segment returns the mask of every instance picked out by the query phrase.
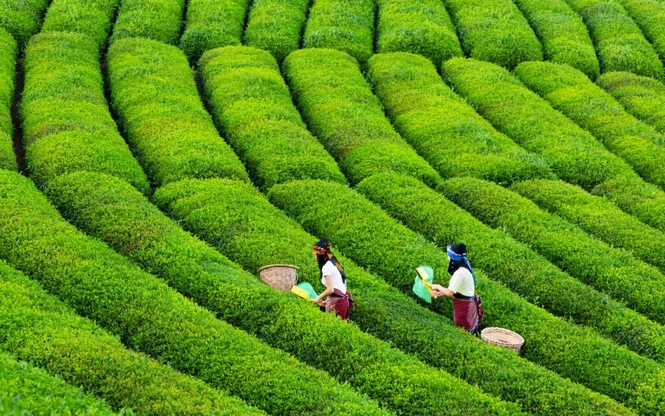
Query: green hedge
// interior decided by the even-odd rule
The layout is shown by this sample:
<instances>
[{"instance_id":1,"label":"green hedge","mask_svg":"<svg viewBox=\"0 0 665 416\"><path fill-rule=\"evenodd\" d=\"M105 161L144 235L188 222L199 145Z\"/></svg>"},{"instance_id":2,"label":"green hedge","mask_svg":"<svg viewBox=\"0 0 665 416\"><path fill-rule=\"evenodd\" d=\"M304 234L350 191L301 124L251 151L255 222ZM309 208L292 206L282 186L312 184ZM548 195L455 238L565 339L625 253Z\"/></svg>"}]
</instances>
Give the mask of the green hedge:
<instances>
[{"instance_id":1,"label":"green hedge","mask_svg":"<svg viewBox=\"0 0 665 416\"><path fill-rule=\"evenodd\" d=\"M370 86L364 78L356 61L346 53L333 50L305 49L291 53L284 62L283 69L295 100L310 130L324 145L340 165L350 183L356 183L368 176L385 171L393 171L410 174L433 186L441 179L436 171L397 134L385 115L380 102L373 94Z\"/></svg>"},{"instance_id":2,"label":"green hedge","mask_svg":"<svg viewBox=\"0 0 665 416\"><path fill-rule=\"evenodd\" d=\"M646 123L651 125L662 134L665 134L665 86L660 82L648 77L643 77L627 72L609 72L601 76L597 81L598 85L613 96L624 108L630 114Z\"/></svg>"},{"instance_id":3,"label":"green hedge","mask_svg":"<svg viewBox=\"0 0 665 416\"><path fill-rule=\"evenodd\" d=\"M273 184L299 179L323 179L346 183L346 179L340 171L335 161L320 143L309 133L292 101L289 90L282 77L276 61L269 52L247 47L226 47L207 52L200 61L200 72L208 103L217 125L246 166L255 185L264 190L269 189Z\"/></svg>"},{"instance_id":4,"label":"green hedge","mask_svg":"<svg viewBox=\"0 0 665 416\"><path fill-rule=\"evenodd\" d=\"M11 108L14 102L15 74L16 62L18 50L16 42L12 36L0 26L0 169L4 169L17 171L18 167L13 147L13 127L11 113Z\"/></svg>"},{"instance_id":5,"label":"green hedge","mask_svg":"<svg viewBox=\"0 0 665 416\"><path fill-rule=\"evenodd\" d=\"M85 34L94 39L100 49L104 48L108 40L113 20L120 0L53 0L47 11L41 30L41 32L57 31L64 32L73 32Z\"/></svg>"},{"instance_id":6,"label":"green hedge","mask_svg":"<svg viewBox=\"0 0 665 416\"><path fill-rule=\"evenodd\" d=\"M59 174L84 169L92 169L104 172L123 178L144 193L150 192L147 179L118 130L107 107L97 45L92 39L82 34L58 32L49 32L35 35L30 41L26 49L24 62L25 82L20 108L26 151L26 161L32 178L40 187Z\"/></svg>"},{"instance_id":7,"label":"green hedge","mask_svg":"<svg viewBox=\"0 0 665 416\"><path fill-rule=\"evenodd\" d=\"M665 193L657 187L642 180L626 162L610 152L592 135L551 107L549 103L528 89L514 76L504 69L489 63L453 58L443 65L442 71L456 93L462 96L485 118L496 128L528 150L543 156L560 179L579 186L593 193L607 196L621 208L654 227L665 230Z\"/></svg>"},{"instance_id":8,"label":"green hedge","mask_svg":"<svg viewBox=\"0 0 665 416\"><path fill-rule=\"evenodd\" d=\"M8 31L16 41L19 50L23 50L29 38L39 31L43 15L51 0L24 0L20 1L12 0L2 0L0 3L0 27Z\"/></svg>"},{"instance_id":9,"label":"green hedge","mask_svg":"<svg viewBox=\"0 0 665 416\"><path fill-rule=\"evenodd\" d=\"M26 361L18 361L8 354L0 352L0 410L5 414L13 415L26 414L70 414L93 415L110 415L115 414L106 404L85 394L79 389L65 383L61 379L52 376L43 370L35 367Z\"/></svg>"},{"instance_id":10,"label":"green hedge","mask_svg":"<svg viewBox=\"0 0 665 416\"><path fill-rule=\"evenodd\" d=\"M665 70L654 48L645 38L640 29L629 16L619 0L565 0L583 19L594 42L602 73L613 71L626 71L663 80L665 76Z\"/></svg>"},{"instance_id":11,"label":"green hedge","mask_svg":"<svg viewBox=\"0 0 665 416\"><path fill-rule=\"evenodd\" d=\"M64 300L80 314L96 322L121 340L127 347L144 353L175 369L196 377L274 415L315 414L382 414L376 403L339 384L325 372L307 366L286 353L269 347L254 337L219 320L211 313L179 294L155 277L142 271L138 267L103 244L84 235L67 223L29 181L16 173L0 171L0 254L9 264L42 283L47 290Z\"/></svg>"},{"instance_id":12,"label":"green hedge","mask_svg":"<svg viewBox=\"0 0 665 416\"><path fill-rule=\"evenodd\" d=\"M596 79L599 75L600 68L592 40L589 35L587 28L579 15L572 10L564 0L514 0L517 6L526 17L542 43L545 57L549 61L568 65L578 69L586 74L590 79Z\"/></svg>"},{"instance_id":13,"label":"green hedge","mask_svg":"<svg viewBox=\"0 0 665 416\"><path fill-rule=\"evenodd\" d=\"M631 17L640 28L644 35L651 43L662 61L665 62L665 5L662 1L654 0L620 0L621 3Z\"/></svg>"},{"instance_id":14,"label":"green hedge","mask_svg":"<svg viewBox=\"0 0 665 416\"><path fill-rule=\"evenodd\" d=\"M610 151L621 157L631 165L635 171L647 181L665 188L665 146L665 137L650 126L642 122L626 112L620 104L608 93L588 79L584 74L577 70L567 66L549 63L534 63L523 63L515 69L515 75L532 90L548 101L556 109L588 131L604 144Z\"/></svg>"},{"instance_id":15,"label":"green hedge","mask_svg":"<svg viewBox=\"0 0 665 416\"><path fill-rule=\"evenodd\" d=\"M111 45L107 54L112 103L119 117L119 124L151 181L156 186L187 177L205 178L210 177L227 177L249 181L245 168L229 146L220 137L209 114L205 110L195 83L193 72L183 52L175 47L150 40L134 38L119 41Z\"/></svg>"},{"instance_id":16,"label":"green hedge","mask_svg":"<svg viewBox=\"0 0 665 416\"><path fill-rule=\"evenodd\" d=\"M589 233L602 240L611 246L621 248L631 252L642 260L659 268L665 274L665 233L649 226L622 211L615 205L605 198L591 195L576 186L559 181L535 180L514 184L511 189L538 204L541 208L577 225Z\"/></svg>"},{"instance_id":17,"label":"green hedge","mask_svg":"<svg viewBox=\"0 0 665 416\"><path fill-rule=\"evenodd\" d=\"M453 24L441 0L377 0L378 16L376 47L378 53L397 52L408 52L425 56L437 65L441 62L456 56L464 56Z\"/></svg>"},{"instance_id":18,"label":"green hedge","mask_svg":"<svg viewBox=\"0 0 665 416\"><path fill-rule=\"evenodd\" d=\"M543 59L542 46L529 24L512 0L495 0L491 2L484 0L443 0L457 28L457 32L461 40L463 49L468 57L491 62L502 66L511 69L521 62L526 61L539 61Z\"/></svg>"},{"instance_id":19,"label":"green hedge","mask_svg":"<svg viewBox=\"0 0 665 416\"><path fill-rule=\"evenodd\" d=\"M248 7L250 0L189 0L187 8L185 29L180 40L180 47L192 63L196 62L204 52L220 47L231 45L240 45Z\"/></svg>"},{"instance_id":20,"label":"green hedge","mask_svg":"<svg viewBox=\"0 0 665 416\"><path fill-rule=\"evenodd\" d=\"M110 42L111 43L124 38L140 37L174 45L178 43L180 36L184 10L186 0L122 0L117 16Z\"/></svg>"},{"instance_id":21,"label":"green hedge","mask_svg":"<svg viewBox=\"0 0 665 416\"><path fill-rule=\"evenodd\" d=\"M497 326L514 330L526 339L522 352L524 357L599 392L618 400L639 413L655 413L665 411L665 369L655 362L608 341L586 327L576 326L529 303L500 284L488 279L480 269L476 267L477 291L482 297L487 312L486 327ZM342 185L317 181L296 181L286 184L275 185L269 192L271 202L302 224L310 232L316 235L325 235L339 251L406 293L411 293L414 275L413 268L424 263L435 269L435 282L445 284L448 262L444 251L394 220L365 198ZM449 299L434 301L431 307L447 316L452 316Z\"/></svg>"},{"instance_id":22,"label":"green hedge","mask_svg":"<svg viewBox=\"0 0 665 416\"><path fill-rule=\"evenodd\" d=\"M311 0L254 0L250 8L247 23L243 37L243 43L248 46L266 50L271 53L280 64L288 54L300 48L301 36L303 32Z\"/></svg>"},{"instance_id":23,"label":"green hedge","mask_svg":"<svg viewBox=\"0 0 665 416\"><path fill-rule=\"evenodd\" d=\"M322 48L333 49L345 52L354 57L362 67L372 55L374 46L375 5L373 0L313 0L313 4L310 8L302 40L302 48Z\"/></svg>"},{"instance_id":24,"label":"green hedge","mask_svg":"<svg viewBox=\"0 0 665 416\"><path fill-rule=\"evenodd\" d=\"M0 339L0 348L11 352L18 358L31 362L68 383L81 387L87 393L103 399L116 409L131 408L139 414L162 415L185 414L224 414L265 414L248 406L240 400L212 388L203 382L182 374L142 354L127 350L116 337L103 330L93 322L77 315L54 296L47 294L38 283L0 261L0 331L3 335Z\"/></svg>"},{"instance_id":25,"label":"green hedge","mask_svg":"<svg viewBox=\"0 0 665 416\"><path fill-rule=\"evenodd\" d=\"M432 365L443 369L490 393L519 404L523 410L532 414L573 413L625 413L625 409L606 397L599 395L517 356L512 351L491 346L454 326L449 317L440 315L420 306L410 297L399 292L342 256L338 255L349 277L349 287L357 302L350 319L363 330L378 337ZM311 245L317 238L309 234L249 186L226 180L189 180L164 186L155 192L155 199L173 218L190 231L200 236L247 269L254 271L266 264L294 264L298 266L299 280L311 282L318 291L322 290L319 270L312 258Z\"/></svg>"},{"instance_id":26,"label":"green hedge","mask_svg":"<svg viewBox=\"0 0 665 416\"><path fill-rule=\"evenodd\" d=\"M553 173L542 157L526 151L510 139L496 130L444 84L432 63L423 57L404 53L376 54L368 61L368 78L395 128L443 177L472 176L507 184L516 181L538 177L553 178Z\"/></svg>"}]
</instances>

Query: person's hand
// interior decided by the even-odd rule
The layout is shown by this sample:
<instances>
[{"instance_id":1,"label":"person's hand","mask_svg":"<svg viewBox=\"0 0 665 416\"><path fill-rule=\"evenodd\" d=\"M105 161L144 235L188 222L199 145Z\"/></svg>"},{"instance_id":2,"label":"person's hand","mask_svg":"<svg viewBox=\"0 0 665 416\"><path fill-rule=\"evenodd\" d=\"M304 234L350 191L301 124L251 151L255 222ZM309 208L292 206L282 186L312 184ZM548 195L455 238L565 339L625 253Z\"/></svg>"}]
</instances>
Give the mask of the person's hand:
<instances>
[{"instance_id":1,"label":"person's hand","mask_svg":"<svg viewBox=\"0 0 665 416\"><path fill-rule=\"evenodd\" d=\"M432 295L439 297L437 296L442 296L444 295L442 286L437 284L433 284L431 285Z\"/></svg>"}]
</instances>

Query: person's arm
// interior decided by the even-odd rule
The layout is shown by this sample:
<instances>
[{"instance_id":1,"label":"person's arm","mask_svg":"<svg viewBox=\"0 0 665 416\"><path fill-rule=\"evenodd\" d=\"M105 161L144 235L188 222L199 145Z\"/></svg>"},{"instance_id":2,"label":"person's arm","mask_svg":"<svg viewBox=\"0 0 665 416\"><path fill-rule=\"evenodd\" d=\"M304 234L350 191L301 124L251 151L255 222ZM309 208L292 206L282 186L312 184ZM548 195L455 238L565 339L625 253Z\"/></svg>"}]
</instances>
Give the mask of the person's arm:
<instances>
[{"instance_id":1,"label":"person's arm","mask_svg":"<svg viewBox=\"0 0 665 416\"><path fill-rule=\"evenodd\" d=\"M332 281L332 276L328 275L324 275L326 290L317 296L313 301L314 303L318 303L324 298L330 295L334 292L334 289Z\"/></svg>"},{"instance_id":2,"label":"person's arm","mask_svg":"<svg viewBox=\"0 0 665 416\"><path fill-rule=\"evenodd\" d=\"M454 293L453 291L440 285L436 284L432 284L431 287L432 291L432 295L439 297L442 296L451 297L455 294Z\"/></svg>"}]
</instances>

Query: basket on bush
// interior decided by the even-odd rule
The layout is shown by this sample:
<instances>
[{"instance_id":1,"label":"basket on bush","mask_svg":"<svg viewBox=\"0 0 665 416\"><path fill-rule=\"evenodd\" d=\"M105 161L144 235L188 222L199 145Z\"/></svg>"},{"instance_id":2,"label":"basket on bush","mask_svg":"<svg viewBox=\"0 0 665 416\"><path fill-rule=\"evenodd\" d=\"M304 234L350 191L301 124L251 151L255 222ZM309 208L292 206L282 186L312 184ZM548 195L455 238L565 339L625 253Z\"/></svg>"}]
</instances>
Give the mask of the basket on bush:
<instances>
[{"instance_id":1,"label":"basket on bush","mask_svg":"<svg viewBox=\"0 0 665 416\"><path fill-rule=\"evenodd\" d=\"M489 327L481 330L481 338L487 342L503 347L513 349L518 355L524 343L523 337L517 333L503 328L495 327Z\"/></svg>"},{"instance_id":2,"label":"basket on bush","mask_svg":"<svg viewBox=\"0 0 665 416\"><path fill-rule=\"evenodd\" d=\"M271 265L263 266L258 271L260 278L266 283L277 290L284 291L289 291L297 282L297 273L298 267L293 265L283 264L273 264Z\"/></svg>"}]
</instances>

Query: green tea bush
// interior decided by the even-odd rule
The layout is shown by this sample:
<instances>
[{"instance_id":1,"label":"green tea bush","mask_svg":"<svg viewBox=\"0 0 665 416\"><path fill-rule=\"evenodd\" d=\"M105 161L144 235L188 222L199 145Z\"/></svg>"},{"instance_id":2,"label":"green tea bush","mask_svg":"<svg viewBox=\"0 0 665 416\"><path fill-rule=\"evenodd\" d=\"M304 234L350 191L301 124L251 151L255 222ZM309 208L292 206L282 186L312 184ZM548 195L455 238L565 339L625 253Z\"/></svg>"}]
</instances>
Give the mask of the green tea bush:
<instances>
[{"instance_id":1,"label":"green tea bush","mask_svg":"<svg viewBox=\"0 0 665 416\"><path fill-rule=\"evenodd\" d=\"M9 32L0 27L0 169L4 169L16 171L18 167L13 148L13 128L11 116L11 109L14 99L15 77L16 60L18 51L16 42Z\"/></svg>"},{"instance_id":2,"label":"green tea bush","mask_svg":"<svg viewBox=\"0 0 665 416\"><path fill-rule=\"evenodd\" d=\"M112 103L119 117L120 126L152 183L156 186L189 177L203 178L214 177L227 177L248 181L248 177L242 164L231 148L219 135L210 116L205 110L195 83L194 75L183 52L173 46L146 39L132 38L119 41L111 45L107 54Z\"/></svg>"},{"instance_id":3,"label":"green tea bush","mask_svg":"<svg viewBox=\"0 0 665 416\"><path fill-rule=\"evenodd\" d=\"M362 330L378 337L432 365L442 369L508 401L517 402L523 410L531 414L574 413L625 413L626 409L606 397L593 392L519 357L511 351L491 346L454 326L449 317L440 315L418 305L413 298L399 292L341 255L333 246L349 277L347 282L356 302L351 318ZM310 281L318 290L322 289L318 267L312 258L311 245L317 238L307 233L296 223L249 186L235 181L210 179L212 180L187 180L170 184L157 190L154 196L157 203L185 228L204 239L248 270L254 271L266 264L293 264L298 266L299 281ZM239 308L238 315L242 320L245 308ZM304 348L297 343L288 348ZM262 337L272 336L264 329Z\"/></svg>"},{"instance_id":4,"label":"green tea bush","mask_svg":"<svg viewBox=\"0 0 665 416\"><path fill-rule=\"evenodd\" d=\"M654 48L645 38L640 29L623 8L620 0L565 0L583 19L594 42L600 65L600 73L615 71L626 71L663 80L665 76L665 70Z\"/></svg>"},{"instance_id":5,"label":"green tea bush","mask_svg":"<svg viewBox=\"0 0 665 416\"><path fill-rule=\"evenodd\" d=\"M443 64L442 72L456 93L462 96L485 118L496 128L528 150L543 156L560 179L579 186L590 192L608 197L622 209L658 229L665 230L665 193L656 186L646 182L637 175L625 161L610 152L593 136L556 110L546 101L524 86L521 81L504 69L489 63L454 58Z\"/></svg>"},{"instance_id":6,"label":"green tea bush","mask_svg":"<svg viewBox=\"0 0 665 416\"><path fill-rule=\"evenodd\" d=\"M548 61L568 65L578 69L586 74L590 79L596 79L599 75L599 64L593 44L586 27L580 16L572 10L564 0L514 0L517 6L528 20L530 24L542 43L545 57Z\"/></svg>"},{"instance_id":7,"label":"green tea bush","mask_svg":"<svg viewBox=\"0 0 665 416\"><path fill-rule=\"evenodd\" d=\"M657 0L619 0L624 8L639 27L644 35L652 45L663 62L665 62L665 4Z\"/></svg>"},{"instance_id":8,"label":"green tea bush","mask_svg":"<svg viewBox=\"0 0 665 416\"><path fill-rule=\"evenodd\" d=\"M435 185L440 179L436 171L397 134L383 112L381 104L373 94L370 86L363 76L355 59L343 52L332 50L307 49L294 52L284 60L283 69L295 100L310 130L324 145L340 165L348 180L353 184L373 174L385 171L395 171L416 177L431 185Z\"/></svg>"},{"instance_id":9,"label":"green tea bush","mask_svg":"<svg viewBox=\"0 0 665 416\"><path fill-rule=\"evenodd\" d=\"M320 142L309 133L292 101L289 90L282 77L276 61L269 52L252 48L231 46L207 52L200 61L200 74L209 106L218 127L248 169L254 184L265 191L276 183L300 179L323 179L346 183L346 179L340 171L336 163Z\"/></svg>"},{"instance_id":10,"label":"green tea bush","mask_svg":"<svg viewBox=\"0 0 665 416\"><path fill-rule=\"evenodd\" d=\"M477 292L482 296L486 312L486 326L497 326L510 329L521 334L526 340L522 352L524 357L601 393L609 396L638 412L652 413L665 411L665 371L661 365L607 340L588 328L574 325L531 304L502 285L491 280L480 269L476 267ZM301 224L314 235L325 235L339 251L406 293L411 293L415 266L426 264L435 269L435 281L445 285L447 279L441 277L447 269L448 261L444 251L391 218L375 205L354 191L342 185L309 180L276 185L269 192L270 201ZM432 308L449 316L451 300L433 301Z\"/></svg>"},{"instance_id":11,"label":"green tea bush","mask_svg":"<svg viewBox=\"0 0 665 416\"><path fill-rule=\"evenodd\" d=\"M99 48L103 49L107 42L115 14L120 0L53 0L47 11L41 30L41 32L59 31L60 32L73 32L85 34L94 40Z\"/></svg>"},{"instance_id":12,"label":"green tea bush","mask_svg":"<svg viewBox=\"0 0 665 416\"><path fill-rule=\"evenodd\" d=\"M252 414L259 415L264 413L248 406L240 400L212 388L204 382L182 374L142 354L127 350L118 339L102 329L93 322L77 315L54 296L47 294L39 284L0 261L0 330L3 335L0 339L0 348L9 351L18 358L31 362L68 383L81 387L86 392L103 399L115 409L130 408L140 414L152 415L193 414L205 415L216 414L232 415L241 414ZM57 391L55 386L50 392L55 400ZM0 409L2 409L2 393L5 389L0 389ZM74 398L83 396L79 391ZM87 399L87 404L95 404Z\"/></svg>"},{"instance_id":13,"label":"green tea bush","mask_svg":"<svg viewBox=\"0 0 665 416\"><path fill-rule=\"evenodd\" d=\"M91 169L109 173L122 178L144 193L150 192L147 179L118 130L107 106L97 44L84 34L57 32L36 34L30 41L26 49L24 62L25 82L20 108L26 149L26 161L32 178L40 187L56 176L64 173L83 169ZM96 161L93 168L91 161Z\"/></svg>"},{"instance_id":14,"label":"green tea bush","mask_svg":"<svg viewBox=\"0 0 665 416\"><path fill-rule=\"evenodd\" d=\"M665 188L665 166L662 162L665 158L665 137L653 128L632 116L608 93L588 79L583 73L571 67L549 63L534 63L522 64L515 69L515 75L532 90L551 103L553 107L595 136L612 152L627 161L639 175L647 181Z\"/></svg>"},{"instance_id":15,"label":"green tea bush","mask_svg":"<svg viewBox=\"0 0 665 416\"><path fill-rule=\"evenodd\" d=\"M630 114L644 122L651 125L661 134L665 134L665 85L651 78L640 76L627 72L609 72L604 74L596 81L598 85L613 96L624 108Z\"/></svg>"},{"instance_id":16,"label":"green tea bush","mask_svg":"<svg viewBox=\"0 0 665 416\"><path fill-rule=\"evenodd\" d=\"M665 233L649 226L622 211L615 205L605 198L592 195L580 188L561 181L534 180L513 184L511 189L534 202L543 209L577 225L581 228L613 247L622 248L633 253L636 257L659 268L661 272L665 273L665 239Z\"/></svg>"},{"instance_id":17,"label":"green tea bush","mask_svg":"<svg viewBox=\"0 0 665 416\"><path fill-rule=\"evenodd\" d=\"M43 15L51 0L25 0L21 1L9 0L2 0L0 3L0 27L8 31L16 41L19 50L23 50L29 38L39 31Z\"/></svg>"},{"instance_id":18,"label":"green tea bush","mask_svg":"<svg viewBox=\"0 0 665 416\"><path fill-rule=\"evenodd\" d=\"M506 184L535 177L550 178L555 177L543 157L526 151L510 139L496 130L448 87L444 84L432 63L423 57L405 53L375 54L368 62L368 78L393 124L402 137L444 177L463 176L473 176Z\"/></svg>"},{"instance_id":19,"label":"green tea bush","mask_svg":"<svg viewBox=\"0 0 665 416\"><path fill-rule=\"evenodd\" d=\"M408 52L422 55L438 65L441 62L456 56L464 56L455 29L443 4L440 0L381 0L377 1L378 11L377 38L376 42L377 52L381 53L394 52Z\"/></svg>"},{"instance_id":20,"label":"green tea bush","mask_svg":"<svg viewBox=\"0 0 665 416\"><path fill-rule=\"evenodd\" d=\"M280 64L288 54L300 48L301 36L304 29L311 0L254 0L250 8L246 27L243 36L243 43L248 46L266 50L271 53Z\"/></svg>"},{"instance_id":21,"label":"green tea bush","mask_svg":"<svg viewBox=\"0 0 665 416\"><path fill-rule=\"evenodd\" d=\"M124 38L140 37L174 45L179 42L185 4L185 0L122 0L113 29L113 33L109 42L111 43Z\"/></svg>"},{"instance_id":22,"label":"green tea bush","mask_svg":"<svg viewBox=\"0 0 665 416\"><path fill-rule=\"evenodd\" d=\"M307 48L318 48L333 49L345 52L352 56L363 66L373 53L375 17L375 5L373 0L313 0L313 4L310 9L303 36L302 47Z\"/></svg>"},{"instance_id":23,"label":"green tea bush","mask_svg":"<svg viewBox=\"0 0 665 416\"><path fill-rule=\"evenodd\" d=\"M180 47L192 63L196 62L204 52L220 47L231 45L240 45L248 7L250 0L190 0L187 7L185 29L180 40Z\"/></svg>"},{"instance_id":24,"label":"green tea bush","mask_svg":"<svg viewBox=\"0 0 665 416\"><path fill-rule=\"evenodd\" d=\"M528 22L511 0L497 0L490 2L483 0L443 0L454 21L465 52L468 57L491 62L512 70L519 63L525 61L537 61L543 59L542 45L531 28Z\"/></svg>"},{"instance_id":25,"label":"green tea bush","mask_svg":"<svg viewBox=\"0 0 665 416\"><path fill-rule=\"evenodd\" d=\"M17 173L0 171L0 254L8 263L44 285L45 289L59 297L80 314L94 321L120 339L127 347L144 353L177 370L187 373L243 399L248 403L274 415L315 414L384 414L375 402L354 392L350 387L340 385L326 373L307 366L286 353L269 347L254 337L218 319L211 313L173 290L159 279L145 272L101 242L85 236L64 220L30 181Z\"/></svg>"}]
</instances>

